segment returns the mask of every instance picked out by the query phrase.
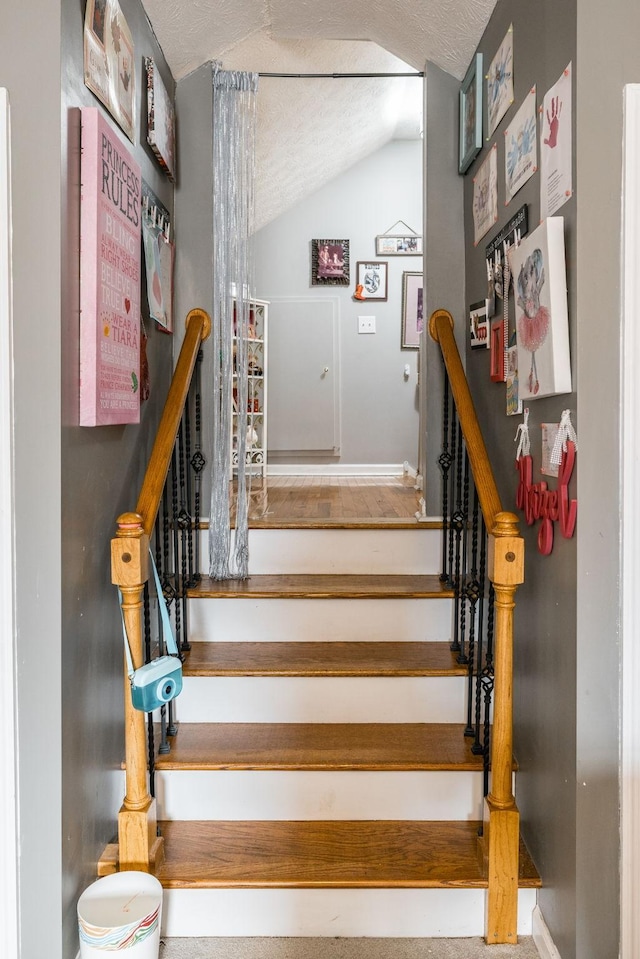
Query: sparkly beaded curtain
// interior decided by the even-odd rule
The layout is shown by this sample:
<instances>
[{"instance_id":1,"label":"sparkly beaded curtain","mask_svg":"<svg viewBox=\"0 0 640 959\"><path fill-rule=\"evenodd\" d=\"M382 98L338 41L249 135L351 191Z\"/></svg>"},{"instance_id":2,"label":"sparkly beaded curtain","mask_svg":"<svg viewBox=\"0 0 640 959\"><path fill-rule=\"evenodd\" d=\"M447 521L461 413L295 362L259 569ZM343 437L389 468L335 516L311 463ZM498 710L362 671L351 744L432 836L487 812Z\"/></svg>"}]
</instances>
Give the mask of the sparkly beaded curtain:
<instances>
[{"instance_id":1,"label":"sparkly beaded curtain","mask_svg":"<svg viewBox=\"0 0 640 959\"><path fill-rule=\"evenodd\" d=\"M209 541L210 577L217 580L234 578L243 579L248 576L248 499L246 461L246 442L248 423L248 354L249 296L251 288L250 239L253 227L256 101L258 74L222 71L214 65L213 80L213 191L214 220L213 227L214 250L212 339L213 343L213 432L212 487ZM235 525L235 545L231 556L229 493L232 433L237 445L237 487ZM235 402L237 415L232 414Z\"/></svg>"}]
</instances>

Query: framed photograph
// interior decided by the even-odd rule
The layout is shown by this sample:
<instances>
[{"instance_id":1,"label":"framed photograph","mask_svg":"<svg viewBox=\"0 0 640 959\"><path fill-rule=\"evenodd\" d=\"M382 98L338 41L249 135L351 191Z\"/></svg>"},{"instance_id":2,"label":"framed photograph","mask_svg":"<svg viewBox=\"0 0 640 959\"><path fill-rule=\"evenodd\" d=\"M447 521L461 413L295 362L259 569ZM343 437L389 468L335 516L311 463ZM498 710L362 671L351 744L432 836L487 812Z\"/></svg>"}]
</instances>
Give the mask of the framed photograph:
<instances>
[{"instance_id":1,"label":"framed photograph","mask_svg":"<svg viewBox=\"0 0 640 959\"><path fill-rule=\"evenodd\" d=\"M419 350L420 336L423 329L424 323L423 273L403 272L402 320L401 339L401 350Z\"/></svg>"},{"instance_id":2,"label":"framed photograph","mask_svg":"<svg viewBox=\"0 0 640 959\"><path fill-rule=\"evenodd\" d=\"M527 400L571 392L571 376L563 217L549 217L517 247L512 247L509 254L516 304L517 359L520 399Z\"/></svg>"},{"instance_id":3,"label":"framed photograph","mask_svg":"<svg viewBox=\"0 0 640 959\"><path fill-rule=\"evenodd\" d=\"M175 119L173 105L152 57L145 57L145 63L147 74L147 140L159 164L171 180L174 181L175 157Z\"/></svg>"},{"instance_id":4,"label":"framed photograph","mask_svg":"<svg viewBox=\"0 0 640 959\"><path fill-rule=\"evenodd\" d=\"M384 234L376 236L376 255L383 256L410 255L408 256L422 255L423 250L422 245L422 237L416 234L404 235L395 235Z\"/></svg>"},{"instance_id":5,"label":"framed photograph","mask_svg":"<svg viewBox=\"0 0 640 959\"><path fill-rule=\"evenodd\" d=\"M488 313L488 300L483 300L470 305L469 316L470 344L472 349L487 349L490 345Z\"/></svg>"},{"instance_id":6,"label":"framed photograph","mask_svg":"<svg viewBox=\"0 0 640 959\"><path fill-rule=\"evenodd\" d=\"M356 279L358 299L386 301L388 297L388 263L383 261L371 262L358 261L356 265Z\"/></svg>"},{"instance_id":7,"label":"framed photograph","mask_svg":"<svg viewBox=\"0 0 640 959\"><path fill-rule=\"evenodd\" d=\"M117 0L87 0L84 27L84 83L106 107L131 141L135 144L135 129L134 106L136 102L135 79L135 51L131 32Z\"/></svg>"},{"instance_id":8,"label":"framed photograph","mask_svg":"<svg viewBox=\"0 0 640 959\"><path fill-rule=\"evenodd\" d=\"M312 247L312 270L311 285L349 285L350 279L349 252L349 240L343 239L313 239L311 243Z\"/></svg>"},{"instance_id":9,"label":"framed photograph","mask_svg":"<svg viewBox=\"0 0 640 959\"><path fill-rule=\"evenodd\" d=\"M482 147L482 53L477 53L474 57L460 88L459 97L459 173L463 174L467 170Z\"/></svg>"}]
</instances>

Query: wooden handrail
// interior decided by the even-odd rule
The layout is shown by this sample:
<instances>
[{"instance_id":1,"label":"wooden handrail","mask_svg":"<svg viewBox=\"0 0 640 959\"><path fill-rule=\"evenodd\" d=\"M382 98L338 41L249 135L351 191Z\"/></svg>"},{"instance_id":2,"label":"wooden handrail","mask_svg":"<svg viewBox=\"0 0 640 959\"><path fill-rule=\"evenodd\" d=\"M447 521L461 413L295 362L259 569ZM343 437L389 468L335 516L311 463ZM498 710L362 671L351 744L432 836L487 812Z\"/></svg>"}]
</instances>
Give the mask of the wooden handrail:
<instances>
[{"instance_id":1,"label":"wooden handrail","mask_svg":"<svg viewBox=\"0 0 640 959\"><path fill-rule=\"evenodd\" d=\"M429 331L432 338L439 344L449 379L452 394L457 410L468 453L470 464L487 530L492 531L496 515L502 511L502 506L466 377L462 364L453 332L453 318L447 310L439 309L430 316Z\"/></svg>"},{"instance_id":2,"label":"wooden handrail","mask_svg":"<svg viewBox=\"0 0 640 959\"><path fill-rule=\"evenodd\" d=\"M488 883L485 938L488 943L517 943L517 905L519 862L519 813L512 790L513 743L513 615L517 586L524 582L524 541L519 534L517 516L503 511L497 487L453 332L453 318L447 310L434 311L429 322L430 335L440 346L466 447L479 501L489 536L488 574L495 591L495 625L493 725L491 741L491 787L484 804L483 829L479 850Z\"/></svg>"},{"instance_id":3,"label":"wooden handrail","mask_svg":"<svg viewBox=\"0 0 640 959\"><path fill-rule=\"evenodd\" d=\"M153 528L166 479L179 426L191 382L192 376L201 342L207 339L211 330L211 321L209 315L203 309L192 309L186 319L186 332L172 380L154 445L136 507L136 512L142 517L144 531L149 536Z\"/></svg>"},{"instance_id":4,"label":"wooden handrail","mask_svg":"<svg viewBox=\"0 0 640 959\"><path fill-rule=\"evenodd\" d=\"M148 578L148 559L149 537L154 526L174 447L201 344L209 335L211 328L210 316L203 310L194 308L187 316L185 336L169 390L135 512L122 514L118 519L116 536L111 542L111 561L112 581L122 592L122 609L134 669L143 665L143 618L142 614L144 586ZM145 714L133 708L126 664L123 656L125 693L124 697L126 793L118 818L118 834L117 869L155 871L163 861L163 840L157 836L155 799L150 796L148 783ZM99 875L115 869L114 857L109 853L98 864Z\"/></svg>"}]
</instances>

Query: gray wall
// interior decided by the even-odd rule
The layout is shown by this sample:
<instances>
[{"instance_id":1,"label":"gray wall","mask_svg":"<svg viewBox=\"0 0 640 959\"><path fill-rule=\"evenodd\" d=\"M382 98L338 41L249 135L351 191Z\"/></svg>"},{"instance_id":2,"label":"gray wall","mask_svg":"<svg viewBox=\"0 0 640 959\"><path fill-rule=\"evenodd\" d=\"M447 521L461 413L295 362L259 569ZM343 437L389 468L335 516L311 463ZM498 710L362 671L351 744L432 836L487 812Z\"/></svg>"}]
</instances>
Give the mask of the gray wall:
<instances>
[{"instance_id":1,"label":"gray wall","mask_svg":"<svg viewBox=\"0 0 640 959\"><path fill-rule=\"evenodd\" d=\"M4 4L0 34L0 84L9 90L12 119L13 283L13 327L14 361L13 396L15 456L15 551L19 815L21 939L23 957L60 956L61 839L60 628L60 376L60 106L58 79L60 71L60 20L58 4L37 0L31 4ZM43 939L43 930L53 931Z\"/></svg>"},{"instance_id":2,"label":"gray wall","mask_svg":"<svg viewBox=\"0 0 640 959\"><path fill-rule=\"evenodd\" d=\"M579 318L577 369L579 391L580 439L579 506L577 696L577 877L578 921L576 955L589 958L617 956L617 929L619 849L619 680L621 667L618 640L619 590L619 530L622 519L619 508L620 345L619 341L622 132L622 91L625 83L640 82L640 7L632 0L613 0L604 6L595 0L580 0L577 6L577 56L580 69L577 114L578 195L579 211L577 253L578 289L576 307Z\"/></svg>"},{"instance_id":3,"label":"gray wall","mask_svg":"<svg viewBox=\"0 0 640 959\"><path fill-rule=\"evenodd\" d=\"M464 365L466 338L465 307L464 180L457 174L459 82L434 65L427 62L425 69L425 170L424 185L426 233L425 254L426 318L436 309L445 308L452 314L457 343ZM425 478L426 515L442 515L440 473L435 460L442 443L441 404L443 373L441 354L436 343L427 334L422 345L423 354L422 363L427 375L421 379L421 400L424 410L425 434L420 472Z\"/></svg>"},{"instance_id":4,"label":"gray wall","mask_svg":"<svg viewBox=\"0 0 640 959\"><path fill-rule=\"evenodd\" d=\"M268 300L278 296L339 297L342 441L340 457L325 461L347 464L408 462L417 467L418 414L417 409L417 352L400 350L401 333L402 271L421 272L421 257L376 257L374 238L401 218L418 233L422 228L422 153L420 141L393 141L341 175L258 232L255 238L256 294ZM352 281L348 287L310 285L310 240L324 238L349 238ZM389 263L388 301L363 303L354 300L356 261L383 260ZM357 315L376 315L376 335L358 335ZM292 346L300 363L306 362L304 335ZM405 363L410 363L411 375L407 382L402 375ZM322 457L313 457L313 463L324 462Z\"/></svg>"},{"instance_id":5,"label":"gray wall","mask_svg":"<svg viewBox=\"0 0 640 959\"><path fill-rule=\"evenodd\" d=\"M110 584L109 544L119 512L133 509L167 389L171 367L172 337L156 331L146 316L152 398L142 405L140 425L78 428L79 313L78 258L79 176L79 106L99 104L83 83L82 35L84 4L79 0L63 0L62 9L62 284L62 319L57 338L64 344L61 360L61 428L55 430L61 445L62 488L59 497L48 502L49 509L57 514L59 500L62 525L62 775L62 867L63 957L76 956L77 944L76 897L95 877L95 863L104 846L116 833L116 814L123 799L120 765L123 754L123 698L122 643L116 595ZM143 57L153 56L169 92L174 84L138 0L122 0L121 7L134 36L136 62L137 135L135 147L118 131L141 165L142 175L171 212L174 187L160 169L146 143L146 80ZM25 951L26 956L53 955L41 940L40 947ZM46 932L38 922L30 933L39 939Z\"/></svg>"},{"instance_id":6,"label":"gray wall","mask_svg":"<svg viewBox=\"0 0 640 959\"><path fill-rule=\"evenodd\" d=\"M577 926L584 921L584 908L576 900L578 836L576 826L576 791L577 545L586 515L581 501L578 537L565 541L557 528L552 555L542 558L536 547L537 524L529 529L519 513L526 542L526 583L517 591L514 696L515 749L519 765L517 796L522 818L522 831L544 882L538 901L563 959L603 959L617 955L617 876L591 873L589 880L598 890L599 941L577 950ZM538 104L570 60L576 62L576 0L561 4L547 0L528 6L509 0L499 0L478 50L484 54L484 73L511 23L514 28L515 101L465 177L466 292L467 305L486 296L485 244L525 201L528 205L531 231L539 223L539 174L534 175L505 209L504 202L504 131L533 84L537 84ZM505 386L489 381L489 351L467 351L467 371L505 508L515 511L514 433L521 418L505 416ZM495 228L473 248L472 177L495 141L498 145L499 220ZM565 227L572 366L575 386L578 363L577 282L577 205L586 194L580 183L572 199L557 212L565 218ZM562 410L570 407L574 424L581 435L576 413L577 397L575 393L529 402L535 483L540 479L541 422L558 422ZM581 477L586 466L581 443L578 465ZM511 294L510 330L516 318ZM612 842L611 855L615 858L616 842Z\"/></svg>"}]
</instances>

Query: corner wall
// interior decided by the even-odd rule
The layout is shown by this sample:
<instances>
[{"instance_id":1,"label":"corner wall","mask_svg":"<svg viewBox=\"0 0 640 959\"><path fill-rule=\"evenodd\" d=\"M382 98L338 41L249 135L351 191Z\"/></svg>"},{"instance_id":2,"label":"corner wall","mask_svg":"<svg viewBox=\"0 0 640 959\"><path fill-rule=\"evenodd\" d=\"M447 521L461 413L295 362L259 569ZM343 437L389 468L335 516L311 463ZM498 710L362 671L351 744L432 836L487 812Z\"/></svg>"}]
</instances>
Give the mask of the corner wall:
<instances>
[{"instance_id":1,"label":"corner wall","mask_svg":"<svg viewBox=\"0 0 640 959\"><path fill-rule=\"evenodd\" d=\"M528 528L515 506L516 479L514 434L523 417L505 415L505 385L491 382L489 375L489 351L467 349L467 373L504 507L518 514L526 542L525 583L517 593L514 677L514 747L519 766L517 794L524 838L543 879L538 902L562 959L601 959L616 956L617 880L609 875L607 884L592 874L589 880L600 886L598 911L603 947L576 950L576 924L584 918L577 900L577 849L580 843L576 825L576 794L577 544L588 515L580 501L577 534L572 540L563 539L557 527L552 555L544 557L537 552L537 525ZM485 144L465 176L466 307L486 296L485 245L524 203L528 203L530 234L540 221L540 173L535 174L505 208L504 133L531 87L537 84L537 106L571 60L576 69L576 0L559 3L547 0L528 5L511 0L499 0L478 49L484 54L483 71L485 75L511 23L514 30L514 101L491 138L487 141L486 81L483 86ZM577 237L577 205L586 199L584 186L577 184L574 166L574 195L556 214L564 217L569 307L570 343L574 390L578 380ZM473 177L495 141L498 145L498 221L475 248L472 212ZM579 438L582 430L576 414L577 393L528 401L535 483L540 480L541 422L559 422L562 410L570 408ZM587 467L581 444L577 472L580 478ZM510 330L514 328L515 312L512 292L510 304ZM575 474L570 492L575 496Z\"/></svg>"},{"instance_id":2,"label":"corner wall","mask_svg":"<svg viewBox=\"0 0 640 959\"><path fill-rule=\"evenodd\" d=\"M13 211L12 270L14 370L12 382L15 454L15 569L17 741L19 837L19 932L22 959L43 956L60 959L61 842L60 615L60 386L60 104L58 80L60 73L60 11L57 3L36 0L32 3L3 5L0 35L0 85L8 89L11 111L11 178ZM51 930L44 940L41 931Z\"/></svg>"},{"instance_id":3,"label":"corner wall","mask_svg":"<svg viewBox=\"0 0 640 959\"><path fill-rule=\"evenodd\" d=\"M52 364L62 377L51 406L62 413L54 435L61 448L61 489L46 496L47 513L61 521L62 543L53 569L61 570L62 662L62 938L64 959L74 958L78 949L76 903L81 891L95 879L96 860L117 831L117 814L124 795L121 763L124 753L122 636L115 590L110 583L110 542L118 515L134 507L168 387L172 363L173 337L157 331L147 316L143 280L141 307L148 335L147 351L151 382L151 399L142 404L140 425L87 428L78 426L79 320L79 199L80 193L79 106L98 106L141 165L143 177L171 212L173 208L173 186L160 169L146 142L146 76L143 56L153 56L170 96L175 86L139 0L120 0L120 5L131 30L135 47L136 85L136 141L134 146L83 83L83 2L61 0L62 44L61 103L54 114L62 129L62 252L62 318L52 324L57 348L61 343L60 360ZM32 923L33 947L24 951L25 958L51 956L46 927L39 921ZM38 873L32 874L31 885L38 885ZM185 320L175 313L176 328ZM55 929L60 928L59 905Z\"/></svg>"}]
</instances>

